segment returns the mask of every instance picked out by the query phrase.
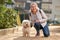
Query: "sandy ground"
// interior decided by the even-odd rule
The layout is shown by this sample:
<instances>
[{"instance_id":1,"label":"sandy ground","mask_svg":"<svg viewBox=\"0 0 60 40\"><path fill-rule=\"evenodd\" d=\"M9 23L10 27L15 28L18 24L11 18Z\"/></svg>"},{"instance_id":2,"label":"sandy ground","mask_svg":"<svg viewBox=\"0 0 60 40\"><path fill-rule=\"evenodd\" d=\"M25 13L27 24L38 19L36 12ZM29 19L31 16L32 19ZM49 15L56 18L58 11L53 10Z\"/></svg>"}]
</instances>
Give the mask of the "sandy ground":
<instances>
[{"instance_id":1,"label":"sandy ground","mask_svg":"<svg viewBox=\"0 0 60 40\"><path fill-rule=\"evenodd\" d=\"M48 37L44 37L43 34L42 29L40 32L40 37L35 37L36 32L33 26L31 29L30 36L31 37L22 37L22 27L20 27L18 28L18 32L14 33L15 34L10 34L3 36L0 37L0 40L60 40L60 26L49 26L50 32L50 36Z\"/></svg>"}]
</instances>

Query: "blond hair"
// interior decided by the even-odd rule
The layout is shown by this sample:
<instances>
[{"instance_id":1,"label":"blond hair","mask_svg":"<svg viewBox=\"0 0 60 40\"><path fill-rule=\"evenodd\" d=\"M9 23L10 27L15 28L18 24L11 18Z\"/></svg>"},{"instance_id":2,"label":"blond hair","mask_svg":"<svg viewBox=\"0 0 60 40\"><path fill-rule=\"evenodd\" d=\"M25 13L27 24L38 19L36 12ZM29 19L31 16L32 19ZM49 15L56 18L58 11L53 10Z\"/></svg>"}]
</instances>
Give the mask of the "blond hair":
<instances>
[{"instance_id":1,"label":"blond hair","mask_svg":"<svg viewBox=\"0 0 60 40\"><path fill-rule=\"evenodd\" d=\"M38 4L35 2L33 2L30 4L30 8L32 5L36 5L34 6L38 7Z\"/></svg>"},{"instance_id":2,"label":"blond hair","mask_svg":"<svg viewBox=\"0 0 60 40\"><path fill-rule=\"evenodd\" d=\"M39 10L38 4L36 2L32 2L30 5L31 8L32 5L36 5L36 9ZM31 9L28 11L31 12Z\"/></svg>"}]
</instances>

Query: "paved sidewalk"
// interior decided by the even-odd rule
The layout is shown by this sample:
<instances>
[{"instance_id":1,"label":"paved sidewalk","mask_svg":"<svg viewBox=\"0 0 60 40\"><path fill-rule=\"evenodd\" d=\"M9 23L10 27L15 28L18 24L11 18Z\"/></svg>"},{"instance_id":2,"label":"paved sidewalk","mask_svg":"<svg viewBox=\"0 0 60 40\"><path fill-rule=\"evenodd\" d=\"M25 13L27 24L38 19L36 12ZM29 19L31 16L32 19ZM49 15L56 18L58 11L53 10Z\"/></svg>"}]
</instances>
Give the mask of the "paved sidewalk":
<instances>
[{"instance_id":1,"label":"paved sidewalk","mask_svg":"<svg viewBox=\"0 0 60 40\"><path fill-rule=\"evenodd\" d=\"M44 37L43 34L42 29L40 32L40 37L35 37L36 32L33 26L31 29L30 36L31 37L22 37L22 27L19 27L17 32L13 34L10 34L3 36L0 37L0 40L60 40L60 26L49 26L50 32L50 36L48 37Z\"/></svg>"}]
</instances>

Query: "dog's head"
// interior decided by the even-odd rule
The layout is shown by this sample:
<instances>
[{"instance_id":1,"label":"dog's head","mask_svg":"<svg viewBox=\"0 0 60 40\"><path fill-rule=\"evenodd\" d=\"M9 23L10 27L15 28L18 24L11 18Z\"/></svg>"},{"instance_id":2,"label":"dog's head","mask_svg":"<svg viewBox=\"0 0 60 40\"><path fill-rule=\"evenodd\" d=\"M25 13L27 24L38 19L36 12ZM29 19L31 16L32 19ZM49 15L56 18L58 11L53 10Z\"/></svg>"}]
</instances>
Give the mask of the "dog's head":
<instances>
[{"instance_id":1,"label":"dog's head","mask_svg":"<svg viewBox=\"0 0 60 40\"><path fill-rule=\"evenodd\" d=\"M28 20L23 20L22 25L24 28L30 27L30 21Z\"/></svg>"}]
</instances>

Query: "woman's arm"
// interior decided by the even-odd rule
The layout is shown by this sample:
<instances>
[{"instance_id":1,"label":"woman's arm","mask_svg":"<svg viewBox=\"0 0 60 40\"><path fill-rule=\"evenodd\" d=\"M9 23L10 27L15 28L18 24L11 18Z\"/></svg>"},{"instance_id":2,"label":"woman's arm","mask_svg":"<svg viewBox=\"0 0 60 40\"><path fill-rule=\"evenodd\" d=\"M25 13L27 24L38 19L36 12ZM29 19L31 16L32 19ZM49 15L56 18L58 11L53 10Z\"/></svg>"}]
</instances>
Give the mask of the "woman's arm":
<instances>
[{"instance_id":1,"label":"woman's arm","mask_svg":"<svg viewBox=\"0 0 60 40\"><path fill-rule=\"evenodd\" d=\"M43 10L41 8L41 12L42 18L41 20L38 20L42 23L47 21L47 17Z\"/></svg>"}]
</instances>

